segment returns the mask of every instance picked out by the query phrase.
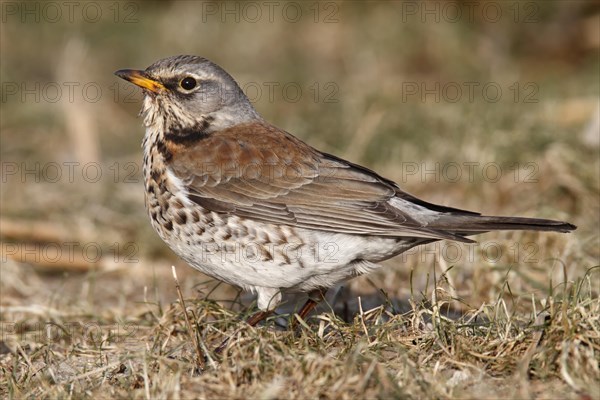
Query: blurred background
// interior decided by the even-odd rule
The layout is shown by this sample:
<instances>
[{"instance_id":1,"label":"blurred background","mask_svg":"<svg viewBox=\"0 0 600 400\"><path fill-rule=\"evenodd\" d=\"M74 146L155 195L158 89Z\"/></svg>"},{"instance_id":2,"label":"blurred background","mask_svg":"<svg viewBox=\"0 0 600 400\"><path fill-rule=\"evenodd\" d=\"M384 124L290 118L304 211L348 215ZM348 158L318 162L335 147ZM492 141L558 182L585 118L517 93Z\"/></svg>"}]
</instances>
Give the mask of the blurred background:
<instances>
[{"instance_id":1,"label":"blurred background","mask_svg":"<svg viewBox=\"0 0 600 400\"><path fill-rule=\"evenodd\" d=\"M600 244L599 79L600 3L588 1L521 2L487 1L463 2L210 2L188 1L142 2L3 2L0 27L1 137L0 238L2 242L1 288L4 322L37 315L44 320L52 309L115 318L145 310L144 302L172 302L177 298L169 266L176 265L185 295L205 297L216 284L180 261L152 231L144 209L140 146L144 131L138 114L142 93L113 75L118 68L144 68L160 58L180 54L203 55L222 66L237 79L259 111L268 120L320 149L362 164L399 183L404 190L431 202L498 215L518 215L566 220L580 227L572 234L505 232L482 235L477 246L439 242L386 262L387 268L347 283L340 302L349 305L358 294L380 305L379 288L401 303L412 295L431 292L434 274L453 299L454 309L470 308L502 297L507 282L516 298L544 297L560 282L584 277L590 268L598 264ZM210 296L220 300L235 299L237 291L222 284ZM593 287L598 290L598 272L591 273Z\"/></svg>"}]
</instances>

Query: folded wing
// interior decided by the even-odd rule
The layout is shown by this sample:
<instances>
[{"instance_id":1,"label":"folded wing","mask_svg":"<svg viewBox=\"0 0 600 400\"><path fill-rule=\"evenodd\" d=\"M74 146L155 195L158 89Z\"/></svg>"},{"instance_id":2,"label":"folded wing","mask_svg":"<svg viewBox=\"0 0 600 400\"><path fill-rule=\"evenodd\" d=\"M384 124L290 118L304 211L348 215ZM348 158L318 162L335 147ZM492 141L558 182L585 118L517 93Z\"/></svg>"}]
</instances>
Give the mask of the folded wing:
<instances>
[{"instance_id":1,"label":"folded wing","mask_svg":"<svg viewBox=\"0 0 600 400\"><path fill-rule=\"evenodd\" d=\"M291 135L267 124L254 123L238 126L212 134L191 146L181 147L174 152L171 162L172 172L183 181L191 200L209 210L264 222L332 232L395 237L417 237L471 241L461 235L429 227L427 220L439 213L473 216L477 214L427 203L401 191L394 183L363 167L355 165L333 156L319 152Z\"/></svg>"}]
</instances>

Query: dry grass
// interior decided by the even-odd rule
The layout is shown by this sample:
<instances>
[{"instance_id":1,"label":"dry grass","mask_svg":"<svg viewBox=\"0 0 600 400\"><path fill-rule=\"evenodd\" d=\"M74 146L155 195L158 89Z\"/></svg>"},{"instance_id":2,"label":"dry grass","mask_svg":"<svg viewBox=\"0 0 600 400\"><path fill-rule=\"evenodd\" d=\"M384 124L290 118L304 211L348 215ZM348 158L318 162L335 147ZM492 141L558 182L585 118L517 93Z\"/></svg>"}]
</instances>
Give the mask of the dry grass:
<instances>
[{"instance_id":1,"label":"dry grass","mask_svg":"<svg viewBox=\"0 0 600 400\"><path fill-rule=\"evenodd\" d=\"M64 96L56 103L17 94L2 99L0 221L2 256L0 288L0 397L10 398L600 398L600 234L600 168L599 145L598 10L584 3L553 2L540 8L537 23L488 22L424 23L414 18L402 23L402 3L341 4L337 23L289 22L225 23L211 17L204 24L194 1L140 6L135 24L113 23L107 3L101 22L20 23L12 19L0 25L2 93L6 95L9 83L27 84L74 81L99 83L104 93L98 102L84 101L78 91L72 104ZM305 93L297 103L285 99L279 91L272 102L265 93L255 104L263 116L319 148L370 166L425 200L496 214L535 216L567 220L579 228L570 235L517 232L489 233L476 245L433 244L390 261L373 274L349 282L293 333L284 327L302 298L290 298L277 317L254 329L240 323L254 300L225 285L217 285L179 261L153 233L145 216L139 163L142 129L136 115L140 103L114 99L112 70L146 66L157 58L178 53L200 54L219 62L241 82L298 83ZM414 96L402 101L406 83L496 82L507 94L499 101L434 101ZM412 167L435 169L435 163L479 163L473 180L410 173ZM537 84L536 103L514 102L510 85ZM315 102L310 87L335 82L337 103ZM192 330L186 322L169 266L175 265ZM483 179L480 167L488 163L503 167L502 179ZM98 162L103 176L95 183L81 173L88 162ZM204 368L200 368L192 334L206 356ZM211 351L228 336L231 342L221 356ZM43 44L35 53L20 45L23 41ZM71 181L65 162L80 162ZM63 177L53 180L51 163L59 164ZM38 171L22 175L25 168Z\"/></svg>"},{"instance_id":2,"label":"dry grass","mask_svg":"<svg viewBox=\"0 0 600 400\"><path fill-rule=\"evenodd\" d=\"M128 308L129 315L123 316L104 307L98 311L75 304L58 309L33 305L4 306L3 318L16 322L4 325L5 340L1 366L3 395L18 398L94 397L109 398L291 398L413 397L418 398L528 398L532 397L597 398L600 375L597 356L600 349L600 305L591 283L599 272L591 271L578 281L557 284L550 296L542 298L531 297L533 312L528 314L512 313L510 305L500 297L464 313L458 318L448 318L442 310L458 300L449 298L447 281L437 281L434 290L410 299L410 311L397 313L387 304L365 311L361 308L349 323L330 313L319 314L302 323L297 333L281 329L273 318L257 329L243 325L238 314L213 301L196 298L185 299L195 324L192 332L212 350L225 338L231 336L230 344L221 356L209 351L205 368L200 370L182 309L176 301L164 306L149 299L134 308Z\"/></svg>"}]
</instances>

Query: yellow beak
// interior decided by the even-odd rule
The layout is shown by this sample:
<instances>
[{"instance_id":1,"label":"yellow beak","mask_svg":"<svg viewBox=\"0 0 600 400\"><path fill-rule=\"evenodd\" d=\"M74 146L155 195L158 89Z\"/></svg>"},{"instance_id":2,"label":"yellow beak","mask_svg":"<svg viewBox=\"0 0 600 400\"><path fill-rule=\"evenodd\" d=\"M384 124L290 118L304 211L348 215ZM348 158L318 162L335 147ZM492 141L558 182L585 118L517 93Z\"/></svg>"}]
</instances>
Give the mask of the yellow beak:
<instances>
[{"instance_id":1,"label":"yellow beak","mask_svg":"<svg viewBox=\"0 0 600 400\"><path fill-rule=\"evenodd\" d=\"M151 91L157 93L165 88L160 82L150 79L144 71L138 70L123 69L115 72L115 75L132 83L140 87Z\"/></svg>"}]
</instances>

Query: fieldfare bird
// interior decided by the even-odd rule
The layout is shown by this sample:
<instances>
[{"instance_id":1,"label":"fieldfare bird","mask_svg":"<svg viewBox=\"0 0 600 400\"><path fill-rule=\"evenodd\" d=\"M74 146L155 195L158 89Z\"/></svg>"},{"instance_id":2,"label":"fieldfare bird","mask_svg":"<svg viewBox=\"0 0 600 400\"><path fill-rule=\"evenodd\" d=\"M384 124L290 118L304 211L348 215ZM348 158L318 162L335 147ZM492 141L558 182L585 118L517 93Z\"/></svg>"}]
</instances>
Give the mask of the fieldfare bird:
<instances>
[{"instance_id":1,"label":"fieldfare bird","mask_svg":"<svg viewBox=\"0 0 600 400\"><path fill-rule=\"evenodd\" d=\"M259 311L246 321L253 326L270 314L281 301L282 292L306 292L313 294L299 313L302 318L315 306L320 294L337 283L379 268L378 263L402 253L413 247L440 240L449 240L470 243L469 236L495 230L527 230L569 232L577 227L565 222L532 218L484 216L477 213L429 203L402 191L396 183L379 175L372 170L318 150L264 120L231 76L215 63L197 56L182 55L159 60L144 70L118 70L116 75L142 88L144 94L142 112L146 132L143 142L143 170L147 210L153 227L172 250L193 267L216 279L256 293Z\"/></svg>"}]
</instances>

